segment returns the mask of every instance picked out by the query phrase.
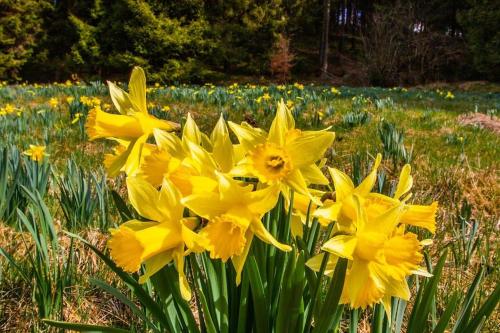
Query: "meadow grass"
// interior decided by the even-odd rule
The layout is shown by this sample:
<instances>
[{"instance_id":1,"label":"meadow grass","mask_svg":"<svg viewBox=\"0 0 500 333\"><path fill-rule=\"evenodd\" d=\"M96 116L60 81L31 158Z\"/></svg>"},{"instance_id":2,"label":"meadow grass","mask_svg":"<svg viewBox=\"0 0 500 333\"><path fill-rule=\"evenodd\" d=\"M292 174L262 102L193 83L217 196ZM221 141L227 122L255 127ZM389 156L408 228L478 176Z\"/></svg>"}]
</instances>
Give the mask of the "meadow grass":
<instances>
[{"instance_id":1,"label":"meadow grass","mask_svg":"<svg viewBox=\"0 0 500 333\"><path fill-rule=\"evenodd\" d=\"M445 98L444 90L392 88L340 88L340 95L332 93L328 87L260 86L247 85L223 87L207 85L149 88L149 111L158 117L183 123L189 112L202 130L209 133L221 113L229 120L236 122L244 121L267 128L273 118L275 105L281 98L288 102L301 128L314 129L330 126L336 133L336 140L327 155L329 163L353 175L367 173L368 156L384 153L383 173L388 186L394 185L401 167L405 162L411 163L415 180L414 196L424 205L438 199L440 205L436 236L428 252L434 266L443 248L448 248L450 253L444 266L432 315L440 314L452 298L452 291L465 292L482 266L484 272L474 304L478 304L492 292L499 278L498 265L498 238L499 204L498 168L500 152L499 133L487 128L461 124L460 115L476 112L487 114L494 123L500 107L500 94L497 86L485 87L491 92L453 90L454 98ZM29 220L36 224L41 219L33 209L33 200L22 196L42 190L31 182L23 182L25 189L13 184L14 175L30 179L27 170L14 171L0 183L0 200L11 201L11 216L1 215L0 247L12 260L0 255L0 331L22 331L43 329L38 316L50 317L55 310L61 312L59 319L129 327L133 322L130 311L117 300L96 287L89 278L97 278L112 284L124 293L129 293L90 251L77 242L72 241L61 231L69 229L103 248L107 229L122 222L114 191L125 197L123 176L107 180L102 169L104 154L110 152L112 146L104 141L89 142L84 131L85 116L96 103L106 108L111 102L104 85L97 83L92 85L0 86L0 146L7 149L0 165L12 164L12 150L25 151L29 144L47 145L49 170L47 191L40 196L55 229L45 236L51 241L45 253L33 252L36 232L27 227ZM33 268L48 270L47 276L62 282L59 290L52 290L54 282L44 282L48 290L33 299L35 287L29 282L37 277ZM500 326L500 317L495 311L483 329L493 331ZM361 331L370 329L367 311L359 314ZM57 292L62 294L58 304L44 305ZM389 134L380 131L383 122L390 124ZM386 136L397 135L397 142ZM71 200L64 200L72 190ZM95 101L88 103L82 96ZM18 159L27 159L18 153ZM70 214L72 209L79 213Z\"/></svg>"}]
</instances>

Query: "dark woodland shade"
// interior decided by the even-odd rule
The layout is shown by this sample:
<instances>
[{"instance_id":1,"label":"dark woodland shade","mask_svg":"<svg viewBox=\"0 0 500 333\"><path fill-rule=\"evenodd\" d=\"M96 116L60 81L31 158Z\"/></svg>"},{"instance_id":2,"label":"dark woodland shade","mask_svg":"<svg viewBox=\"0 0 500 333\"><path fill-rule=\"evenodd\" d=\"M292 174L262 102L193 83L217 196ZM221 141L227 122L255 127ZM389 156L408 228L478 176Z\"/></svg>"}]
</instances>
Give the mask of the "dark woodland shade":
<instances>
[{"instance_id":1,"label":"dark woodland shade","mask_svg":"<svg viewBox=\"0 0 500 333\"><path fill-rule=\"evenodd\" d=\"M272 63L289 63L294 78L335 77L354 82L385 85L422 83L435 80L500 79L500 2L496 0L409 0L405 1L357 0L263 0L257 1L187 0L171 1L147 0L0 0L0 79L13 81L25 79L35 81L67 80L73 72L86 79L103 78L125 79L133 65L144 66L152 80L160 82L202 82L206 80L221 80L234 76L289 78L289 73L275 73ZM286 38L288 51L283 53L284 41L279 38Z\"/></svg>"}]
</instances>

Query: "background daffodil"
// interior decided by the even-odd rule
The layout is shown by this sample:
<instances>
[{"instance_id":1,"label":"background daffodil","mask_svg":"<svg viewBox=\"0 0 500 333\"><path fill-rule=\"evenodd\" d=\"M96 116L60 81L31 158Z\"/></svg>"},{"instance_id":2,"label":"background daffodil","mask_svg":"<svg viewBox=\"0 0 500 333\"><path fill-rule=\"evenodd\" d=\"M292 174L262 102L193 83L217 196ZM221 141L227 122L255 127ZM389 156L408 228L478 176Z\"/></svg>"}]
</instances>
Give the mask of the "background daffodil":
<instances>
[{"instance_id":1,"label":"background daffodil","mask_svg":"<svg viewBox=\"0 0 500 333\"><path fill-rule=\"evenodd\" d=\"M144 71L139 67L135 67L132 72L129 84L129 93L124 91L113 83L108 81L111 98L116 108L120 114L113 114L102 111L99 106L94 107L88 115L86 124L87 132L91 140L99 138L115 138L128 142L126 150L109 166L108 171L111 175L116 175L124 167L126 173L131 174L139 167L140 159L143 145L152 134L155 128L161 129L169 131L178 128L178 124L169 121L161 120L148 114L146 100L146 81Z\"/></svg>"},{"instance_id":2,"label":"background daffodil","mask_svg":"<svg viewBox=\"0 0 500 333\"><path fill-rule=\"evenodd\" d=\"M45 157L50 155L45 152L46 148L45 146L36 145L32 145L30 144L28 149L22 153L27 156L28 156L34 161L38 162L42 162Z\"/></svg>"}]
</instances>

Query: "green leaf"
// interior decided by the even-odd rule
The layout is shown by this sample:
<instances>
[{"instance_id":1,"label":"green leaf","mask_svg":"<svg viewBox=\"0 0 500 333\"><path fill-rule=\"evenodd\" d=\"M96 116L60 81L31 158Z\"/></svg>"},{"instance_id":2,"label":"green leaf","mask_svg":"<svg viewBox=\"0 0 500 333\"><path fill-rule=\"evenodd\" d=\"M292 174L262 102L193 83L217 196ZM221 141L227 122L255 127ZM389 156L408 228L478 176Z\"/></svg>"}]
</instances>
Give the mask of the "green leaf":
<instances>
[{"instance_id":1,"label":"green leaf","mask_svg":"<svg viewBox=\"0 0 500 333\"><path fill-rule=\"evenodd\" d=\"M42 321L48 325L66 330L71 330L80 332L97 333L130 333L131 331L118 328L108 327L96 325L85 324L73 323L43 319Z\"/></svg>"},{"instance_id":2,"label":"green leaf","mask_svg":"<svg viewBox=\"0 0 500 333\"><path fill-rule=\"evenodd\" d=\"M90 278L89 280L91 284L93 284L109 293L119 300L125 305L129 307L133 313L139 317L146 323L151 327L155 329L155 331L159 331L146 315L134 302L130 300L122 293L117 289L111 286L103 281L96 279Z\"/></svg>"},{"instance_id":3,"label":"green leaf","mask_svg":"<svg viewBox=\"0 0 500 333\"><path fill-rule=\"evenodd\" d=\"M466 294L464 301L464 305L463 305L457 320L454 326L454 332L466 332L465 327L469 320L474 304L474 299L481 282L484 275L484 267L481 268L476 275Z\"/></svg>"},{"instance_id":4,"label":"green leaf","mask_svg":"<svg viewBox=\"0 0 500 333\"><path fill-rule=\"evenodd\" d=\"M336 325L340 319L338 316L334 316L339 308L342 308L339 303L343 288L348 261L344 258L339 258L335 268L334 274L331 280L330 286L326 297L321 309L319 318L317 318L317 324L313 331L313 332L318 333L326 332Z\"/></svg>"},{"instance_id":5,"label":"green leaf","mask_svg":"<svg viewBox=\"0 0 500 333\"><path fill-rule=\"evenodd\" d=\"M441 317L433 331L433 333L444 333L448 325L451 318L457 307L458 303L460 299L460 296L458 292L454 292L449 301L444 312L441 316Z\"/></svg>"},{"instance_id":6,"label":"green leaf","mask_svg":"<svg viewBox=\"0 0 500 333\"><path fill-rule=\"evenodd\" d=\"M497 284L496 288L488 298L479 309L465 329L464 332L476 332L480 330L485 321L493 312L497 306L500 300L500 284Z\"/></svg>"},{"instance_id":7,"label":"green leaf","mask_svg":"<svg viewBox=\"0 0 500 333\"><path fill-rule=\"evenodd\" d=\"M129 220L133 219L133 216L126 204L119 194L114 190L112 190L111 193L113 200L118 211L123 222L129 221Z\"/></svg>"},{"instance_id":8,"label":"green leaf","mask_svg":"<svg viewBox=\"0 0 500 333\"><path fill-rule=\"evenodd\" d=\"M436 266L432 272L433 276L429 279L428 283L421 286L422 292L420 290L411 315L407 333L419 333L427 330L427 320L431 307L432 303L435 298L438 284L447 256L447 250L445 250L441 256Z\"/></svg>"},{"instance_id":9,"label":"green leaf","mask_svg":"<svg viewBox=\"0 0 500 333\"><path fill-rule=\"evenodd\" d=\"M247 260L247 268L246 272L248 275L254 308L255 317L254 321L256 326L256 333L264 333L269 332L270 327L269 324L269 303L267 299L264 287L259 270L255 257L256 256L251 255Z\"/></svg>"}]
</instances>

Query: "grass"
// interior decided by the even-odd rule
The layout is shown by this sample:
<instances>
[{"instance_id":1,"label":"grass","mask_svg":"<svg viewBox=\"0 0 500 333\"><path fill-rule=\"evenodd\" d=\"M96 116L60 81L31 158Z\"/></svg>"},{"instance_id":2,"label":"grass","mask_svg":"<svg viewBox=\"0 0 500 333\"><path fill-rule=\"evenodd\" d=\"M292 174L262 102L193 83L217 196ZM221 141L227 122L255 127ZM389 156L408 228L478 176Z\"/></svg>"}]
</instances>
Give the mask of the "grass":
<instances>
[{"instance_id":1,"label":"grass","mask_svg":"<svg viewBox=\"0 0 500 333\"><path fill-rule=\"evenodd\" d=\"M300 129L330 127L336 132L336 139L329 155L329 163L354 175L367 160L367 154L385 153L383 171L389 185L394 183L405 160L398 149L389 148L380 129L382 123L391 124L400 135L397 145L410 153L415 182L414 197L423 204L438 200L440 204L437 232L428 252L434 266L443 248L450 249L437 288L435 308L417 310L427 311L438 319L449 303L454 301L452 291L465 293L479 271L483 272L473 304L474 308L493 291L498 280L498 242L499 198L498 173L500 142L498 133L480 127L461 125L460 115L472 112L486 113L494 121L500 107L500 95L498 86L482 86L478 89L460 90L456 87L439 87L445 91L453 88L454 99L447 99L435 90L424 89L340 88L341 95L332 94L326 87L306 86L303 90L292 86L245 86L215 87L208 85L200 87L188 86L151 88L148 97L150 112L162 118L183 122L189 112L203 131L209 132L221 113L234 122L246 121L264 128L269 126L276 101L282 98L292 106ZM48 210L54 234L43 234L51 242L47 253L32 253L37 236L26 227L31 218L38 222L35 212L28 213L36 204L24 197L28 192L15 186L14 178L23 184L30 184L30 170L20 170L10 167L13 153L5 153L0 162L8 174L0 184L0 201L15 200L10 204L22 210L9 219L0 215L0 246L16 264L0 255L0 331L12 332L44 328L37 318L44 311L63 311L59 319L130 327L132 315L127 307L91 283L90 277L105 281L125 293L129 293L90 251L77 242L72 243L62 230L71 230L103 249L107 233L105 229L122 223L112 191L124 196L122 177L108 179L102 189L95 189L101 181L103 157L112 147L104 141L88 142L84 129L85 116L92 105L80 101L82 96L97 97L101 106L111 103L104 85L96 83L92 85L0 86L0 141L2 146L23 152L31 144L46 145L49 156L48 190L40 198ZM38 295L31 282L37 279L36 269L42 266L29 260L45 260L45 254L51 258L50 274L69 274L70 279L62 287L60 304L47 308L39 308L44 301L33 300L31 295ZM499 313L494 313L482 329L493 332L500 324ZM356 313L360 319L359 330L369 327L371 311ZM71 200L59 200L61 191L72 192ZM453 312L451 322L456 323L460 315ZM29 166L27 158L19 154L19 159ZM7 113L7 104L13 106L15 111ZM411 305L404 315L409 320ZM50 105L51 98L56 98L57 105ZM268 92L270 100L261 98ZM166 105L170 106L168 112L161 108ZM72 124L78 113L83 115ZM78 208L79 214L68 213ZM15 197L8 195L10 189Z\"/></svg>"}]
</instances>

